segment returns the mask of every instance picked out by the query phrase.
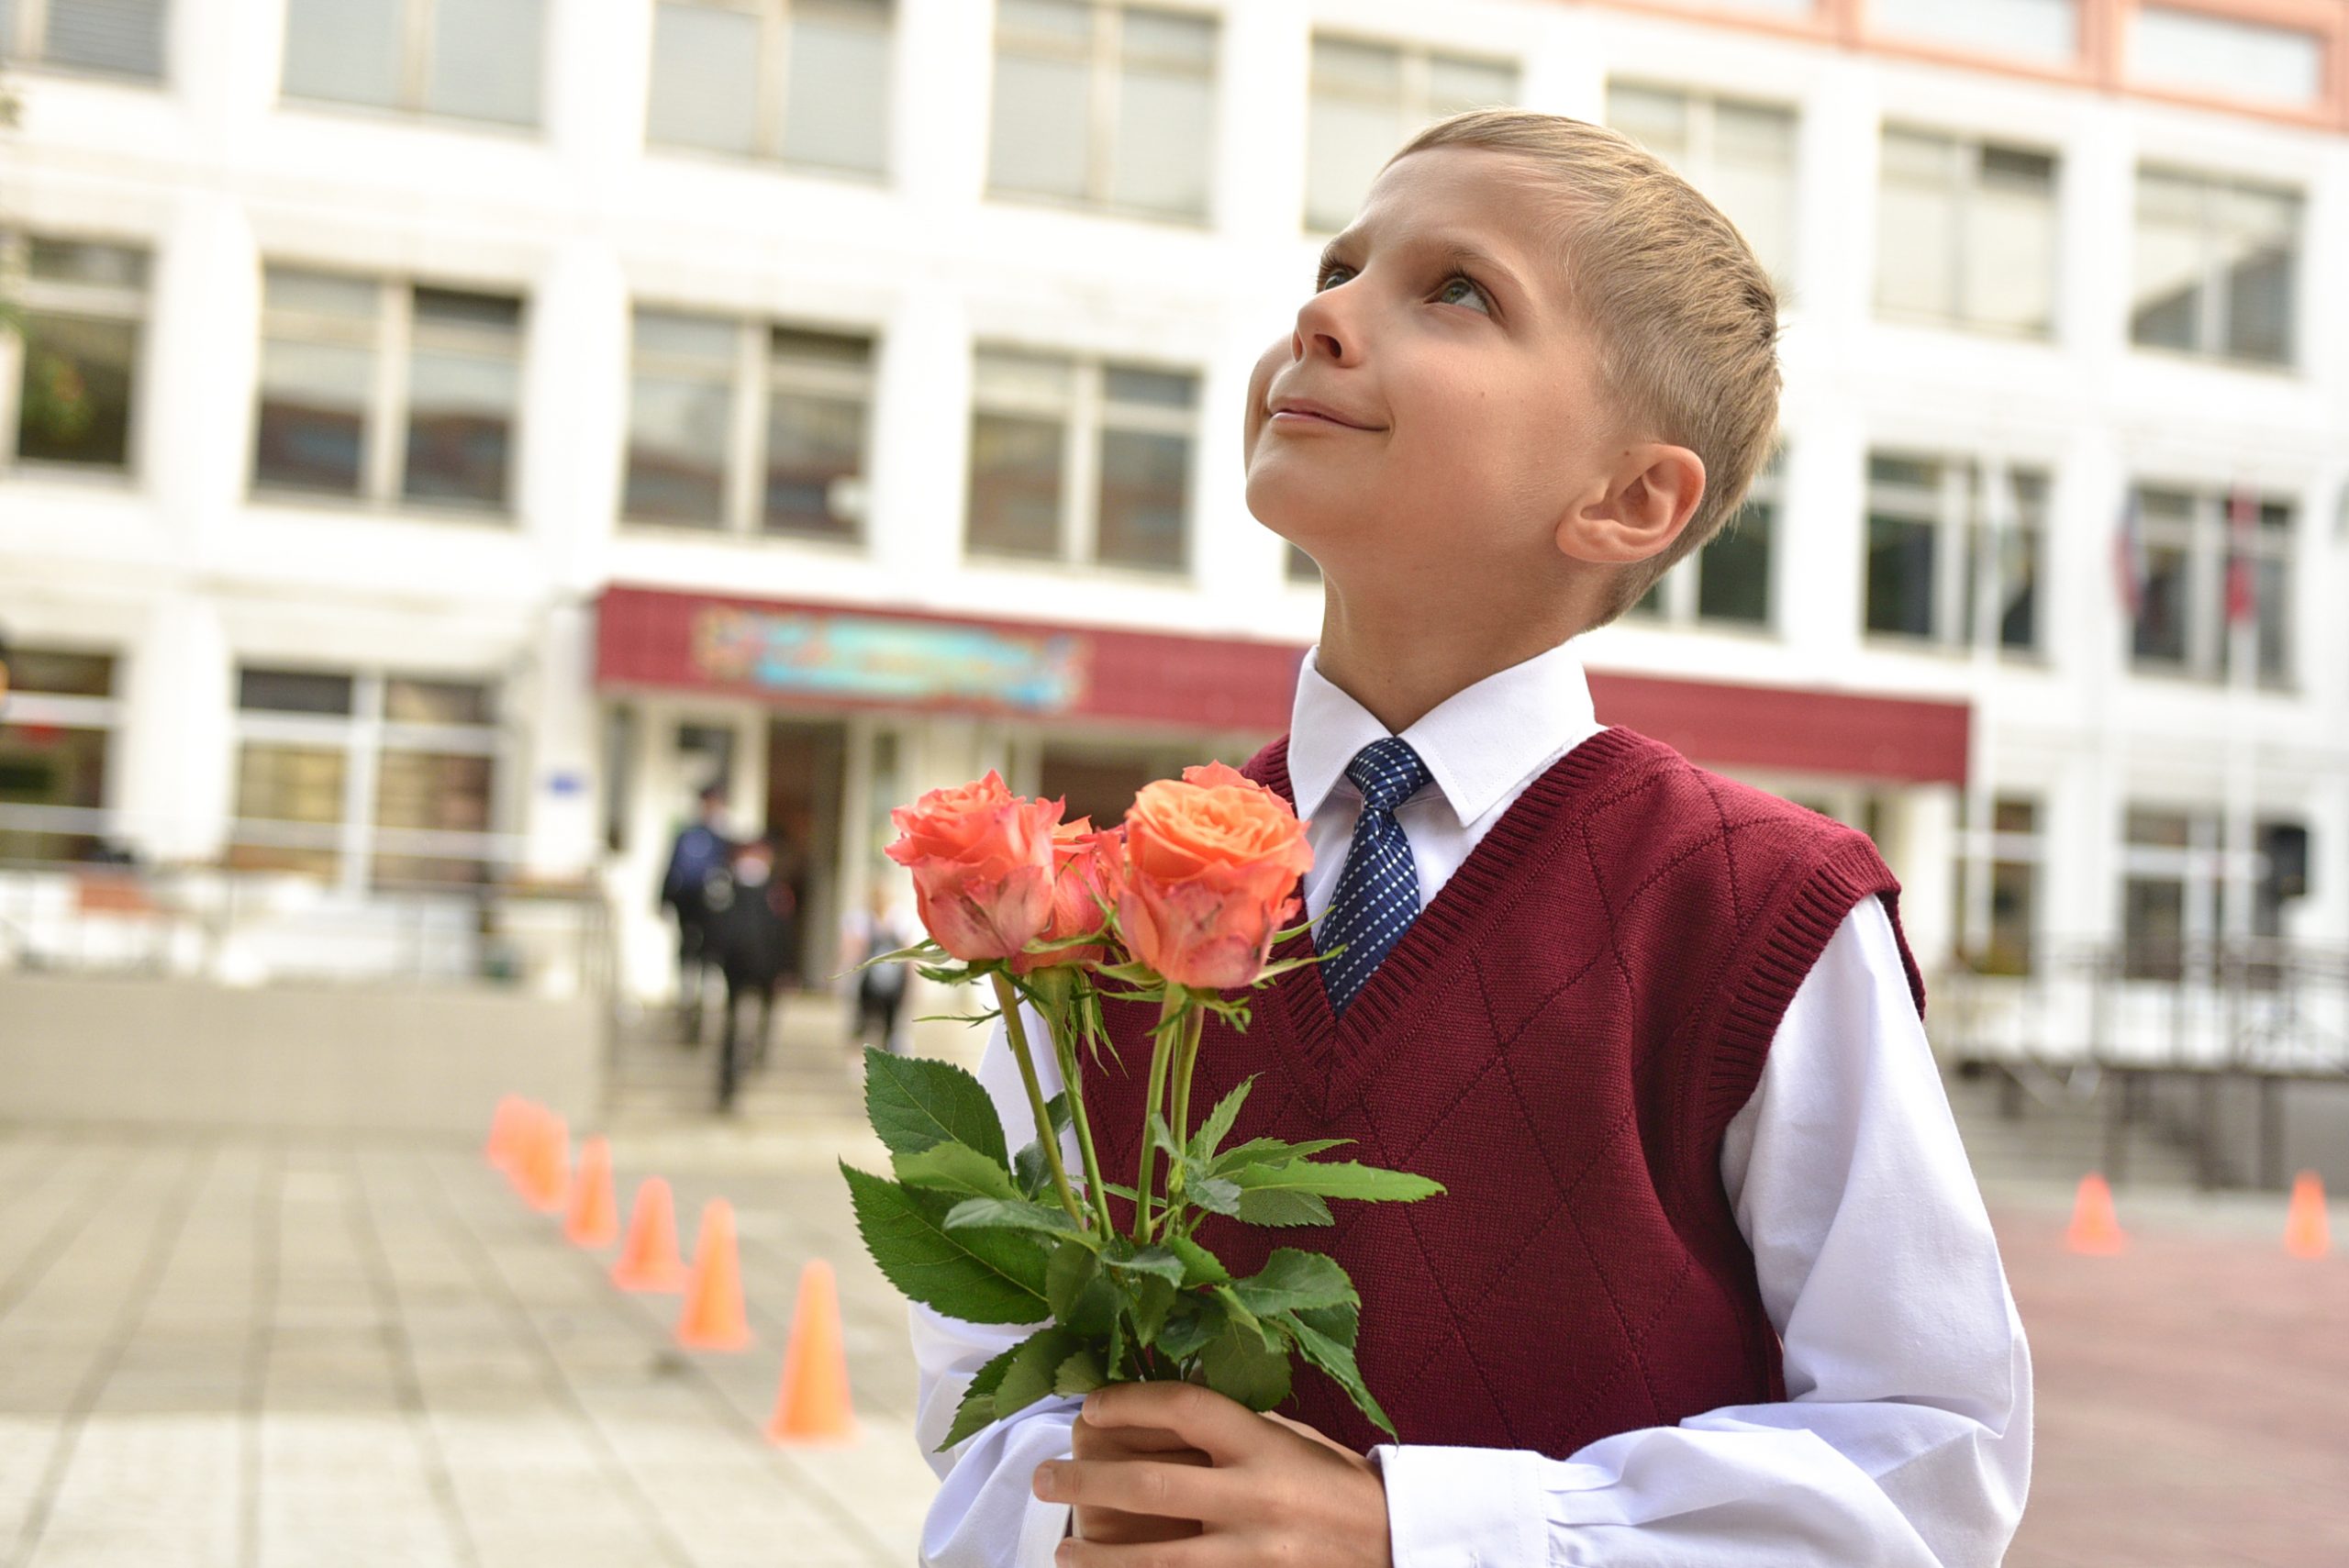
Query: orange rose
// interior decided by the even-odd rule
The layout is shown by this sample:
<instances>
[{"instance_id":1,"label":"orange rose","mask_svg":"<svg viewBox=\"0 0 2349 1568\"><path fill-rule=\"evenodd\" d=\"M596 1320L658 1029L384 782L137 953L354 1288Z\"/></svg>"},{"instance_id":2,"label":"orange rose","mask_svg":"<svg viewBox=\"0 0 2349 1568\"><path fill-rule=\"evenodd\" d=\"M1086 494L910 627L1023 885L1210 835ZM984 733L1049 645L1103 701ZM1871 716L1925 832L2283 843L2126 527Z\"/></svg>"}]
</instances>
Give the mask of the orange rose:
<instances>
[{"instance_id":1,"label":"orange rose","mask_svg":"<svg viewBox=\"0 0 2349 1568\"><path fill-rule=\"evenodd\" d=\"M1198 989L1228 989L1253 983L1268 959L1274 935L1297 906L1291 893L1312 861L1303 825L1277 794L1218 763L1186 769L1182 781L1160 781L1144 787L1127 814L1126 874L1118 903L1121 929L1135 956L1171 983Z\"/></svg>"},{"instance_id":2,"label":"orange rose","mask_svg":"<svg viewBox=\"0 0 2349 1568\"><path fill-rule=\"evenodd\" d=\"M1060 801L1032 801L1013 795L994 771L976 783L930 792L890 815L901 836L885 852L912 873L919 916L933 939L952 957L969 962L1015 956L1044 929L1052 909L1052 831L1063 807Z\"/></svg>"},{"instance_id":3,"label":"orange rose","mask_svg":"<svg viewBox=\"0 0 2349 1568\"><path fill-rule=\"evenodd\" d=\"M1114 902L1123 875L1123 829L1096 832L1088 817L1055 827L1052 837L1053 873L1051 911L1047 925L1037 940L1050 943L1102 931L1107 920L1098 900ZM1009 965L1015 973L1025 975L1044 967L1108 962L1110 950L1102 944L1015 955Z\"/></svg>"}]
</instances>

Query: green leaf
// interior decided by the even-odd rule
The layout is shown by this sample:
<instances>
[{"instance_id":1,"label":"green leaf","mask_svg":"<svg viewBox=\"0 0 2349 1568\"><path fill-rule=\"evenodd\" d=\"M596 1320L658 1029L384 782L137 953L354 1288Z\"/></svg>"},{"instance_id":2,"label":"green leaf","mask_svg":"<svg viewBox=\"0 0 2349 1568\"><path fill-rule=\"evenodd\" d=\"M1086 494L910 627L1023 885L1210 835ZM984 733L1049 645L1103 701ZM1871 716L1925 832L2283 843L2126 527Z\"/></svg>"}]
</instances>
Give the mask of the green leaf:
<instances>
[{"instance_id":1,"label":"green leaf","mask_svg":"<svg viewBox=\"0 0 2349 1568\"><path fill-rule=\"evenodd\" d=\"M1179 1168L1184 1159L1184 1150L1178 1142L1164 1118L1160 1112L1153 1110L1149 1113L1147 1121L1148 1136L1152 1146L1168 1156L1174 1168Z\"/></svg>"},{"instance_id":2,"label":"green leaf","mask_svg":"<svg viewBox=\"0 0 2349 1568\"><path fill-rule=\"evenodd\" d=\"M1326 1139L1293 1143L1272 1138L1259 1138L1236 1145L1219 1155L1209 1165L1210 1173L1220 1175L1230 1171L1252 1164L1274 1164L1304 1158L1351 1143L1352 1140Z\"/></svg>"},{"instance_id":3,"label":"green leaf","mask_svg":"<svg viewBox=\"0 0 2349 1568\"><path fill-rule=\"evenodd\" d=\"M1145 1346L1154 1343L1177 1299L1178 1293L1175 1285L1156 1275L1144 1275L1134 1281L1130 1290L1128 1311L1133 1324L1136 1338Z\"/></svg>"},{"instance_id":4,"label":"green leaf","mask_svg":"<svg viewBox=\"0 0 2349 1568\"><path fill-rule=\"evenodd\" d=\"M1286 1348L1270 1348L1260 1333L1241 1323L1227 1319L1199 1351L1199 1369L1208 1386L1256 1411L1271 1410L1289 1394L1291 1380L1289 1358Z\"/></svg>"},{"instance_id":5,"label":"green leaf","mask_svg":"<svg viewBox=\"0 0 2349 1568\"><path fill-rule=\"evenodd\" d=\"M1154 1348L1165 1355L1183 1362L1197 1355L1227 1324L1223 1305L1209 1296L1186 1295L1180 1296L1156 1338Z\"/></svg>"},{"instance_id":6,"label":"green leaf","mask_svg":"<svg viewBox=\"0 0 2349 1568\"><path fill-rule=\"evenodd\" d=\"M1335 1380L1364 1416L1390 1437L1397 1436L1395 1428L1364 1382L1351 1347L1325 1334L1298 1314L1286 1317L1284 1322L1307 1362Z\"/></svg>"},{"instance_id":7,"label":"green leaf","mask_svg":"<svg viewBox=\"0 0 2349 1568\"><path fill-rule=\"evenodd\" d=\"M1183 1195L1190 1205L1210 1213L1235 1217L1240 1215L1243 1193L1234 1182L1208 1175L1186 1184Z\"/></svg>"},{"instance_id":8,"label":"green leaf","mask_svg":"<svg viewBox=\"0 0 2349 1568\"><path fill-rule=\"evenodd\" d=\"M1212 1296L1222 1305L1227 1319L1252 1331L1271 1348L1285 1348L1285 1341L1278 1339L1264 1319L1259 1318L1230 1286L1214 1286Z\"/></svg>"},{"instance_id":9,"label":"green leaf","mask_svg":"<svg viewBox=\"0 0 2349 1568\"><path fill-rule=\"evenodd\" d=\"M1254 1191L1286 1190L1330 1197L1367 1201L1415 1201L1443 1193L1442 1184L1410 1173L1391 1171L1349 1162L1317 1162L1300 1159L1274 1163L1252 1163L1226 1173L1239 1186Z\"/></svg>"},{"instance_id":10,"label":"green leaf","mask_svg":"<svg viewBox=\"0 0 2349 1568\"><path fill-rule=\"evenodd\" d=\"M1108 1243L1103 1251L1103 1262L1108 1268L1125 1273L1160 1277L1170 1284L1180 1284L1186 1271L1182 1258L1167 1247L1155 1245L1138 1249L1123 1238L1117 1238Z\"/></svg>"},{"instance_id":11,"label":"green leaf","mask_svg":"<svg viewBox=\"0 0 2349 1568\"><path fill-rule=\"evenodd\" d=\"M1280 1188L1242 1191L1237 1218L1246 1224L1268 1227L1329 1226L1334 1221L1325 1200L1316 1195Z\"/></svg>"},{"instance_id":12,"label":"green leaf","mask_svg":"<svg viewBox=\"0 0 2349 1568\"><path fill-rule=\"evenodd\" d=\"M1103 1269L1099 1260L1084 1240L1074 1237L1063 1240L1052 1252L1047 1270L1047 1300L1056 1322L1088 1336L1105 1334L1122 1303L1123 1294Z\"/></svg>"},{"instance_id":13,"label":"green leaf","mask_svg":"<svg viewBox=\"0 0 2349 1568\"><path fill-rule=\"evenodd\" d=\"M1356 1345L1361 1310L1355 1303L1324 1307L1296 1309L1287 1315L1313 1328L1316 1331L1349 1348Z\"/></svg>"},{"instance_id":14,"label":"green leaf","mask_svg":"<svg viewBox=\"0 0 2349 1568\"><path fill-rule=\"evenodd\" d=\"M1251 1311L1263 1318L1286 1311L1359 1304L1359 1297L1342 1266L1325 1255L1285 1248L1273 1251L1261 1273L1230 1287Z\"/></svg>"},{"instance_id":15,"label":"green leaf","mask_svg":"<svg viewBox=\"0 0 2349 1568\"><path fill-rule=\"evenodd\" d=\"M1232 1129L1255 1080L1252 1075L1218 1102L1191 1140L1188 1154L1193 1164L1203 1164L1212 1158L1218 1147Z\"/></svg>"},{"instance_id":16,"label":"green leaf","mask_svg":"<svg viewBox=\"0 0 2349 1568\"><path fill-rule=\"evenodd\" d=\"M1041 1140L1032 1140L1021 1148L1014 1159L1012 1168L1015 1179L1024 1196L1041 1199L1052 1186L1049 1164L1045 1158ZM1053 1128L1055 1140L1071 1126L1072 1119L1067 1096L1065 1093L1052 1096L1047 1103L1047 1117Z\"/></svg>"},{"instance_id":17,"label":"green leaf","mask_svg":"<svg viewBox=\"0 0 2349 1568\"><path fill-rule=\"evenodd\" d=\"M1063 1396L1080 1396L1103 1386L1108 1380L1099 1357L1091 1348L1081 1347L1063 1361L1055 1371L1052 1387L1053 1393Z\"/></svg>"},{"instance_id":18,"label":"green leaf","mask_svg":"<svg viewBox=\"0 0 2349 1568\"><path fill-rule=\"evenodd\" d=\"M997 1418L1006 1418L1052 1395L1059 1366L1083 1346L1081 1337L1063 1327L1055 1326L1041 1329L1017 1347L994 1397Z\"/></svg>"},{"instance_id":19,"label":"green leaf","mask_svg":"<svg viewBox=\"0 0 2349 1568\"><path fill-rule=\"evenodd\" d=\"M947 1192L965 1196L987 1196L1019 1202L1024 1196L1002 1165L978 1151L960 1142L941 1142L914 1153L898 1153L892 1158L896 1179L907 1186Z\"/></svg>"},{"instance_id":20,"label":"green leaf","mask_svg":"<svg viewBox=\"0 0 2349 1568\"><path fill-rule=\"evenodd\" d=\"M943 1227L953 1231L979 1229L1008 1229L1057 1235L1080 1236L1079 1228L1063 1208L1039 1203L987 1197L968 1197L957 1203L944 1215Z\"/></svg>"},{"instance_id":21,"label":"green leaf","mask_svg":"<svg viewBox=\"0 0 2349 1568\"><path fill-rule=\"evenodd\" d=\"M1208 1284L1230 1284L1231 1276L1211 1251L1189 1238L1170 1238L1165 1244L1183 1264L1183 1272L1179 1284L1186 1288Z\"/></svg>"},{"instance_id":22,"label":"green leaf","mask_svg":"<svg viewBox=\"0 0 2349 1568\"><path fill-rule=\"evenodd\" d=\"M1029 1237L991 1230L949 1231L945 1226L946 1200L843 1164L840 1167L849 1184L859 1232L880 1271L901 1293L952 1318L982 1324L1022 1324L1041 1321L1049 1313L1044 1295L1046 1258L1041 1249Z\"/></svg>"},{"instance_id":23,"label":"green leaf","mask_svg":"<svg viewBox=\"0 0 2349 1568\"><path fill-rule=\"evenodd\" d=\"M1008 1169L1005 1135L992 1101L974 1075L949 1062L918 1057L897 1056L868 1046L865 1052L867 1114L874 1131L894 1154L916 1153L942 1142L962 1142Z\"/></svg>"},{"instance_id":24,"label":"green leaf","mask_svg":"<svg viewBox=\"0 0 2349 1568\"><path fill-rule=\"evenodd\" d=\"M958 1407L956 1414L943 1440L935 1451L943 1452L977 1433L998 1419L994 1404L995 1396L1018 1349L1016 1345L988 1361L978 1370Z\"/></svg>"}]
</instances>

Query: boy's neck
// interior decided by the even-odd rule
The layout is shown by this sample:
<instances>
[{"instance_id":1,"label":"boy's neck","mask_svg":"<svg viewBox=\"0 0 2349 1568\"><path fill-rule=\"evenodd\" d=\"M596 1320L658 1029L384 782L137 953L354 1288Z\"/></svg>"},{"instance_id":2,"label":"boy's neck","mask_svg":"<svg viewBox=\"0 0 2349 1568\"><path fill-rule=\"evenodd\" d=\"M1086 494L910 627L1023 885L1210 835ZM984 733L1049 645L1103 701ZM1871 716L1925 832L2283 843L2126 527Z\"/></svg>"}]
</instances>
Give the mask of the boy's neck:
<instances>
[{"instance_id":1,"label":"boy's neck","mask_svg":"<svg viewBox=\"0 0 2349 1568\"><path fill-rule=\"evenodd\" d=\"M1363 706L1394 734L1400 734L1446 700L1491 675L1557 647L1582 629L1571 615L1520 616L1501 609L1480 616L1443 614L1441 606L1418 606L1410 615L1370 615L1350 607L1333 590L1326 600L1323 626L1315 659L1318 673Z\"/></svg>"}]
</instances>

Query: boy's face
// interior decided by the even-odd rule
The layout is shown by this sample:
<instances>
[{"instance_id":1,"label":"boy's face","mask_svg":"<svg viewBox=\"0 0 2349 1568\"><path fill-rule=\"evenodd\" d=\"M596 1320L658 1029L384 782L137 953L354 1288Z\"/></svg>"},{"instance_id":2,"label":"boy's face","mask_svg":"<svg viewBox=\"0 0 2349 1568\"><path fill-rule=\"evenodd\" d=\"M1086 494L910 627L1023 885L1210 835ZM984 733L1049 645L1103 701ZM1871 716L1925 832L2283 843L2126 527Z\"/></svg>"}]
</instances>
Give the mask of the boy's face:
<instances>
[{"instance_id":1,"label":"boy's face","mask_svg":"<svg viewBox=\"0 0 2349 1568\"><path fill-rule=\"evenodd\" d=\"M1514 157L1451 146L1417 152L1392 163L1375 182L1354 223L1329 247L1317 290L1298 311L1294 330L1262 355L1252 376L1245 429L1248 505L1260 520L1317 558L1333 586L1349 587L1531 573L1547 585L1564 563L1553 539L1559 521L1604 487L1609 462L1623 450L1617 420L1603 405L1595 342L1567 307L1561 258L1548 221L1555 197Z\"/></svg>"}]
</instances>

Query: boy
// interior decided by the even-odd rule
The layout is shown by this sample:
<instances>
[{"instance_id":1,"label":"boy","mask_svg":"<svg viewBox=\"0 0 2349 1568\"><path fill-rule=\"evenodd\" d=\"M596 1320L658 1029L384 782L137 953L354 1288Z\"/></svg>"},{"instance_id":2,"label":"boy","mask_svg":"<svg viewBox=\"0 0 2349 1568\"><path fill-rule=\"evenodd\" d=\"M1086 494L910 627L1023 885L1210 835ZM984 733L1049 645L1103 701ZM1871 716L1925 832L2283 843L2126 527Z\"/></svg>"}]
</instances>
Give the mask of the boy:
<instances>
[{"instance_id":1,"label":"boy","mask_svg":"<svg viewBox=\"0 0 2349 1568\"><path fill-rule=\"evenodd\" d=\"M1348 950L1261 993L1248 1035L1211 1032L1199 1058L1199 1104L1258 1073L1239 1136L1351 1137L1350 1157L1431 1174L1449 1190L1425 1205L1360 1206L1299 1243L1336 1254L1364 1296L1360 1361L1403 1438L1387 1444L1312 1374L1273 1418L1186 1385L1128 1385L1032 1408L969 1440L947 1467L923 1543L935 1565L1380 1565L1411 1568L1997 1563L2020 1516L2031 1451L2029 1359L1992 1237L1920 1030L1921 994L1893 915L1897 884L1859 834L1696 769L1653 741L1598 726L1570 639L1617 616L1731 514L1772 444L1778 384L1771 285L1726 220L1662 165L1614 134L1553 117L1496 110L1440 122L1397 154L1325 257L1317 290L1252 378L1246 428L1250 509L1323 566L1328 606L1286 737L1245 770L1295 801L1316 851L1303 894L1321 943ZM926 1447L942 1432L971 1372L1015 1337L914 1311ZM1105 1163L1122 1168L1136 1095L1113 1071L1086 1086ZM1012 1129L1027 1122L998 1039L982 1073ZM1130 1018L1116 1023L1124 1055L1145 1050ZM1216 1240L1236 1273L1258 1252Z\"/></svg>"}]
</instances>

